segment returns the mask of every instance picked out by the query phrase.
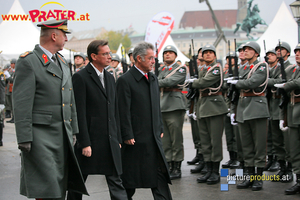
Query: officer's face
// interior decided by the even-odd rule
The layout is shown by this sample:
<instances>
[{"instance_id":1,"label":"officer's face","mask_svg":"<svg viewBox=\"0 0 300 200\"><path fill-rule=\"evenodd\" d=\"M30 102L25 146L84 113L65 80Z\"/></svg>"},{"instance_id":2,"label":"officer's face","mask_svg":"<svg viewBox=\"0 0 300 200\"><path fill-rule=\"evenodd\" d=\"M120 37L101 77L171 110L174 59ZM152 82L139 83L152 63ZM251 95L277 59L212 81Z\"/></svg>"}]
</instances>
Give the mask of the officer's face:
<instances>
[{"instance_id":1,"label":"officer's face","mask_svg":"<svg viewBox=\"0 0 300 200\"><path fill-rule=\"evenodd\" d=\"M244 51L245 50L239 50L239 57L241 61L245 60Z\"/></svg>"},{"instance_id":2,"label":"officer's face","mask_svg":"<svg viewBox=\"0 0 300 200\"><path fill-rule=\"evenodd\" d=\"M75 56L74 62L76 66L77 64L78 66L84 64L84 61L82 57L80 56Z\"/></svg>"},{"instance_id":3,"label":"officer's face","mask_svg":"<svg viewBox=\"0 0 300 200\"><path fill-rule=\"evenodd\" d=\"M65 43L66 41L67 43L68 39L65 32L64 32L60 30L56 29L55 34L55 39L56 39L55 41L58 51L61 50L63 50Z\"/></svg>"},{"instance_id":4,"label":"officer's face","mask_svg":"<svg viewBox=\"0 0 300 200\"><path fill-rule=\"evenodd\" d=\"M166 51L165 53L164 51L163 57L165 58L163 58L166 63L168 64L172 64L175 60L177 56L176 55L173 51Z\"/></svg>"},{"instance_id":5,"label":"officer's face","mask_svg":"<svg viewBox=\"0 0 300 200\"><path fill-rule=\"evenodd\" d=\"M246 60L250 60L253 59L254 56L258 56L258 55L255 51L255 50L250 47L245 47L244 49L244 53Z\"/></svg>"},{"instance_id":6,"label":"officer's face","mask_svg":"<svg viewBox=\"0 0 300 200\"><path fill-rule=\"evenodd\" d=\"M152 49L148 49L147 52L147 53L144 57L143 59L139 54L137 57L138 64L137 64L140 69L145 73L147 73L151 71L152 69L153 64L155 63L154 52Z\"/></svg>"},{"instance_id":7,"label":"officer's face","mask_svg":"<svg viewBox=\"0 0 300 200\"><path fill-rule=\"evenodd\" d=\"M98 49L98 53L96 54L92 53L92 55L93 63L94 63L99 67L104 68L109 65L110 65L111 61L110 48L109 49L108 45L104 45L106 46L99 46Z\"/></svg>"},{"instance_id":8,"label":"officer's face","mask_svg":"<svg viewBox=\"0 0 300 200\"><path fill-rule=\"evenodd\" d=\"M119 62L115 60L112 60L110 66L114 68L116 68L118 66Z\"/></svg>"},{"instance_id":9,"label":"officer's face","mask_svg":"<svg viewBox=\"0 0 300 200\"><path fill-rule=\"evenodd\" d=\"M295 59L298 65L300 65L300 50L296 50L295 55Z\"/></svg>"},{"instance_id":10,"label":"officer's face","mask_svg":"<svg viewBox=\"0 0 300 200\"><path fill-rule=\"evenodd\" d=\"M281 47L281 52L279 46L276 50L276 53L278 58L281 57L281 56L285 58L286 56L286 59L289 54L290 56L290 54L286 49Z\"/></svg>"},{"instance_id":11,"label":"officer's face","mask_svg":"<svg viewBox=\"0 0 300 200\"><path fill-rule=\"evenodd\" d=\"M276 54L272 53L268 53L267 55L268 59L268 61L271 65L272 64L277 60L277 58Z\"/></svg>"},{"instance_id":12,"label":"officer's face","mask_svg":"<svg viewBox=\"0 0 300 200\"><path fill-rule=\"evenodd\" d=\"M210 50L208 50L203 53L203 58L206 63L210 63L214 61L216 58L216 56L214 52Z\"/></svg>"}]
</instances>

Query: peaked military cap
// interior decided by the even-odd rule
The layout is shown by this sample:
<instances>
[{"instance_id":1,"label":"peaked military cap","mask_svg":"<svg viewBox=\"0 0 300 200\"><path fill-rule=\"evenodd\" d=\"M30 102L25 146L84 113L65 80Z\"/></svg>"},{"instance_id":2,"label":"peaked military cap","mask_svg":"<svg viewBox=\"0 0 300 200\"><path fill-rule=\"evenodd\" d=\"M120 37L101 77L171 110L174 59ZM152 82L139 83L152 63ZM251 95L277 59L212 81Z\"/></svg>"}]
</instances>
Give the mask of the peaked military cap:
<instances>
[{"instance_id":1,"label":"peaked military cap","mask_svg":"<svg viewBox=\"0 0 300 200\"><path fill-rule=\"evenodd\" d=\"M57 29L61 30L66 33L72 33L68 30L67 26L68 20L59 20L53 19L55 20L50 20L43 22L42 22L36 26L41 27L41 29Z\"/></svg>"}]
</instances>

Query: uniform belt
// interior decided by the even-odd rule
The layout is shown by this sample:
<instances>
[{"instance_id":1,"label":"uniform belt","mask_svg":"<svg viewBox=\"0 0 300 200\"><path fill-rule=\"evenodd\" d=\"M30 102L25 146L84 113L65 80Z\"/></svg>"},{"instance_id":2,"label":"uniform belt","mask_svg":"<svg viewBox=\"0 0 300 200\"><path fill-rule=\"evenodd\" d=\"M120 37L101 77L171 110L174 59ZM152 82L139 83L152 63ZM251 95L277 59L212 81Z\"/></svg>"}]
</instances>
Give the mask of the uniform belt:
<instances>
[{"instance_id":1,"label":"uniform belt","mask_svg":"<svg viewBox=\"0 0 300 200\"><path fill-rule=\"evenodd\" d=\"M300 101L300 97L295 97L294 99L294 103L299 103Z\"/></svg>"},{"instance_id":2,"label":"uniform belt","mask_svg":"<svg viewBox=\"0 0 300 200\"><path fill-rule=\"evenodd\" d=\"M209 95L209 93L201 93L201 97L214 96L222 95L222 92L220 91L214 94Z\"/></svg>"},{"instance_id":3,"label":"uniform belt","mask_svg":"<svg viewBox=\"0 0 300 200\"><path fill-rule=\"evenodd\" d=\"M172 91L177 92L182 92L182 90L177 88L164 88L163 91L166 92L174 92Z\"/></svg>"},{"instance_id":4,"label":"uniform belt","mask_svg":"<svg viewBox=\"0 0 300 200\"><path fill-rule=\"evenodd\" d=\"M265 93L258 94L258 95L252 92L246 92L248 93L245 92L243 93L242 94L241 92L240 97L250 97L261 96L265 96Z\"/></svg>"}]
</instances>

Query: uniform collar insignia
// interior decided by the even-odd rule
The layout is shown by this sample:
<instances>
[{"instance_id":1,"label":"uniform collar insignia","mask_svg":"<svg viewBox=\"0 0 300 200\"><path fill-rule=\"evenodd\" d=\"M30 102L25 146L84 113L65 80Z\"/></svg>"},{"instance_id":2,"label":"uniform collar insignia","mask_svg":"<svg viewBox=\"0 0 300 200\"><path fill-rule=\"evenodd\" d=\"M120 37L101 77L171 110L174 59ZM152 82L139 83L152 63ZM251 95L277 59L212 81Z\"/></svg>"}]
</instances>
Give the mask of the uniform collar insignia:
<instances>
[{"instance_id":1,"label":"uniform collar insignia","mask_svg":"<svg viewBox=\"0 0 300 200\"><path fill-rule=\"evenodd\" d=\"M44 60L44 64L46 64L48 62L48 58L46 54L43 54L42 56Z\"/></svg>"}]
</instances>

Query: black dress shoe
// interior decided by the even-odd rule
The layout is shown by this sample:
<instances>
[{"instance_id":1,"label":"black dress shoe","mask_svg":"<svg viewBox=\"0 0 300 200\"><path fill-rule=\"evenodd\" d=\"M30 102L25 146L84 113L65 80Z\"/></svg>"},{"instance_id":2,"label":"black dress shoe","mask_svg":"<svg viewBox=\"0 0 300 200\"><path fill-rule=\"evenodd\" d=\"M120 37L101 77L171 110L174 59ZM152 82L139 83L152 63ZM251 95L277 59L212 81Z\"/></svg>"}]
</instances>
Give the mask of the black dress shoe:
<instances>
[{"instance_id":1,"label":"black dress shoe","mask_svg":"<svg viewBox=\"0 0 300 200\"><path fill-rule=\"evenodd\" d=\"M14 123L14 119L12 118L11 120L7 121L7 123Z\"/></svg>"},{"instance_id":2,"label":"black dress shoe","mask_svg":"<svg viewBox=\"0 0 300 200\"><path fill-rule=\"evenodd\" d=\"M209 185L216 184L220 182L220 174L216 172L212 172L210 176L207 180L206 183Z\"/></svg>"},{"instance_id":3,"label":"black dress shoe","mask_svg":"<svg viewBox=\"0 0 300 200\"><path fill-rule=\"evenodd\" d=\"M253 182L252 187L252 191L257 191L261 190L263 185L263 181L261 180L256 180L254 181Z\"/></svg>"},{"instance_id":4,"label":"black dress shoe","mask_svg":"<svg viewBox=\"0 0 300 200\"><path fill-rule=\"evenodd\" d=\"M300 193L300 183L298 183L296 184L290 188L285 190L285 194L288 195L293 195L299 193Z\"/></svg>"},{"instance_id":5,"label":"black dress shoe","mask_svg":"<svg viewBox=\"0 0 300 200\"><path fill-rule=\"evenodd\" d=\"M195 168L190 170L191 173L200 173L204 167L205 166L205 162L199 162L199 163Z\"/></svg>"}]
</instances>

